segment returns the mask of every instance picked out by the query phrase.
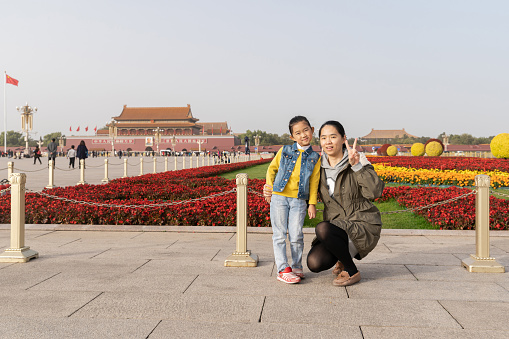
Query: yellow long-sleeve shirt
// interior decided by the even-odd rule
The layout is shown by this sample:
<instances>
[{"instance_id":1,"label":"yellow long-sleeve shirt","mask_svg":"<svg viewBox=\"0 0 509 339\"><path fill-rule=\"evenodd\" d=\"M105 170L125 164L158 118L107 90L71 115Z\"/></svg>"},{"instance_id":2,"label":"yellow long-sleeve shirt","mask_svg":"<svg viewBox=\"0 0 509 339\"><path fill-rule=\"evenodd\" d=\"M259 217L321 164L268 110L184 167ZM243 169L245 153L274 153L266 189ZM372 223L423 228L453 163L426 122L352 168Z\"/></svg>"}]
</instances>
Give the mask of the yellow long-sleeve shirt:
<instances>
[{"instance_id":1,"label":"yellow long-sleeve shirt","mask_svg":"<svg viewBox=\"0 0 509 339\"><path fill-rule=\"evenodd\" d=\"M302 162L302 153L304 150L299 149L300 153L290 177L283 191L281 192L273 192L273 194L294 198L298 198L301 162ZM320 176L321 158L320 158L315 165L309 181L309 204L313 205L317 205L317 200L318 188ZM279 167L283 147L281 148L271 162L267 171L266 178L266 183L272 187Z\"/></svg>"}]
</instances>

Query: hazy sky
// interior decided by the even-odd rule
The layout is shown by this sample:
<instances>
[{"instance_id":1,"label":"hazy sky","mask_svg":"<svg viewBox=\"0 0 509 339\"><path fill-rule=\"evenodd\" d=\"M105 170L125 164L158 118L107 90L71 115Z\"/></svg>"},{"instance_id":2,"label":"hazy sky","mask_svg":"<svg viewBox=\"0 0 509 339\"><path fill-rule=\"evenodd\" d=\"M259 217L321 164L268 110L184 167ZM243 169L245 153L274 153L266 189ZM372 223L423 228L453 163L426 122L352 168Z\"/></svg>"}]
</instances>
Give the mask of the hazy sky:
<instances>
[{"instance_id":1,"label":"hazy sky","mask_svg":"<svg viewBox=\"0 0 509 339\"><path fill-rule=\"evenodd\" d=\"M509 131L509 1L428 0L298 1L189 0L183 1L12 1L0 0L0 70L20 81L19 87L7 85L7 130L20 130L20 117L15 107L27 103L38 108L34 124L37 137L57 130L69 135L69 127L102 127L113 116L118 116L125 104L132 107L191 106L194 116L204 122L227 121L235 133L258 129L280 134L287 132L288 119L298 114L306 115L316 128L326 120L335 119L343 123L349 137L363 136L373 129L406 129L410 134L435 137L444 131L450 134L469 133L475 136L487 136Z\"/></svg>"}]
</instances>

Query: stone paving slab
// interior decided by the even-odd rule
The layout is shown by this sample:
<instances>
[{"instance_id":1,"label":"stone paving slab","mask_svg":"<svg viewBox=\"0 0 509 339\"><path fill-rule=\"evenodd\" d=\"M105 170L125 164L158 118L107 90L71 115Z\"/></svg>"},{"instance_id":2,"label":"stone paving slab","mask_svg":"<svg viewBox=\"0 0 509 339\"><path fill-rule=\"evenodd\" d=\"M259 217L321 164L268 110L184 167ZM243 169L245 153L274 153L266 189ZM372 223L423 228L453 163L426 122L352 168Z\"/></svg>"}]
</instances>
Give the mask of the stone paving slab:
<instances>
[{"instance_id":1,"label":"stone paving slab","mask_svg":"<svg viewBox=\"0 0 509 339\"><path fill-rule=\"evenodd\" d=\"M475 241L476 241L474 236L453 236L433 235L427 235L423 238L425 238L432 242L432 243L439 244L467 244L474 245L474 249L475 247Z\"/></svg>"},{"instance_id":2,"label":"stone paving slab","mask_svg":"<svg viewBox=\"0 0 509 339\"><path fill-rule=\"evenodd\" d=\"M359 326L342 326L341 328L331 325L322 325L318 327L313 327L303 324L280 324L252 323L239 325L235 324L214 323L210 322L182 320L174 321L163 320L151 334L149 339L181 338L186 339L191 337L200 338L223 338L227 339L250 338L260 339L273 338L338 338L363 339Z\"/></svg>"},{"instance_id":3,"label":"stone paving slab","mask_svg":"<svg viewBox=\"0 0 509 339\"><path fill-rule=\"evenodd\" d=\"M467 244L457 244L446 246L441 243L435 243L431 244L385 244L392 253L425 253L436 254L459 253L468 253L470 252L475 253L475 245ZM490 246L490 255L494 256L502 254L506 254L506 252L494 246Z\"/></svg>"},{"instance_id":4,"label":"stone paving slab","mask_svg":"<svg viewBox=\"0 0 509 339\"><path fill-rule=\"evenodd\" d=\"M416 265L405 265L419 281L424 281L428 280L437 281L448 281L471 282L509 282L509 271L506 267L506 272L501 274L497 273L486 274L482 273L471 273L461 266L449 267L451 266L438 266Z\"/></svg>"},{"instance_id":5,"label":"stone paving slab","mask_svg":"<svg viewBox=\"0 0 509 339\"><path fill-rule=\"evenodd\" d=\"M185 260L171 260L153 259L138 269L140 273L170 275L175 273L178 274L191 274L196 275L200 274L213 275L236 276L242 276L246 277L253 276L271 276L274 266L274 262L265 261L259 262L258 267L224 267L224 260L210 260L199 258L189 258Z\"/></svg>"},{"instance_id":6,"label":"stone paving slab","mask_svg":"<svg viewBox=\"0 0 509 339\"><path fill-rule=\"evenodd\" d=\"M64 272L42 282L31 289L35 290L58 291L95 291L102 292L106 291L111 292L137 292L141 287L144 291L151 292L155 292L167 294L182 294L192 282L196 279L197 275L175 273L169 274L165 274L161 272L158 274L147 274L147 272L140 273L137 271L130 273L121 273L104 270L93 272L86 271L78 272Z\"/></svg>"},{"instance_id":7,"label":"stone paving slab","mask_svg":"<svg viewBox=\"0 0 509 339\"><path fill-rule=\"evenodd\" d=\"M330 297L318 297L302 296L285 299L267 296L263 309L262 322L279 323L294 323L318 325L335 323L340 327L345 325L352 326L370 325L375 326L422 327L445 328L453 329L461 327L438 302L424 300L417 303L412 300L349 299ZM281 312L282 309L291 309L293 312Z\"/></svg>"},{"instance_id":8,"label":"stone paving slab","mask_svg":"<svg viewBox=\"0 0 509 339\"><path fill-rule=\"evenodd\" d=\"M509 292L495 283L484 282L480 283L476 282L459 282L437 281L407 281L399 280L391 281L390 284L382 280L366 280L362 283L347 287L348 294L351 299L364 298L368 295L376 294L378 299L411 300L444 300L499 301L509 302Z\"/></svg>"},{"instance_id":9,"label":"stone paving slab","mask_svg":"<svg viewBox=\"0 0 509 339\"><path fill-rule=\"evenodd\" d=\"M434 242L426 236L422 236L418 235L414 236L405 236L387 235L383 235L379 241L379 243L388 244L430 244Z\"/></svg>"},{"instance_id":10,"label":"stone paving slab","mask_svg":"<svg viewBox=\"0 0 509 339\"><path fill-rule=\"evenodd\" d=\"M494 339L509 338L509 331L478 330L458 329L451 329L417 328L404 327L406 328L387 327L361 326L363 339L384 339L388 338L395 339L406 339L410 338L431 339L443 338L452 339Z\"/></svg>"},{"instance_id":11,"label":"stone paving slab","mask_svg":"<svg viewBox=\"0 0 509 339\"><path fill-rule=\"evenodd\" d=\"M331 279L325 279L309 274L298 284L287 284L277 281L274 276L268 277L258 277L252 276L247 279L242 276L216 276L200 275L193 283L186 292L186 294L213 295L223 295L226 293L229 295L257 295L274 296L282 298L293 296L305 295L322 296L333 296L339 298L348 298L344 288L339 288L331 284Z\"/></svg>"},{"instance_id":12,"label":"stone paving slab","mask_svg":"<svg viewBox=\"0 0 509 339\"><path fill-rule=\"evenodd\" d=\"M366 264L361 261L356 263L358 270L362 272L362 279L392 280L406 280L413 281L417 279L408 268L404 265L393 265L371 264ZM328 270L328 271L332 277L332 270Z\"/></svg>"},{"instance_id":13,"label":"stone paving slab","mask_svg":"<svg viewBox=\"0 0 509 339\"><path fill-rule=\"evenodd\" d=\"M2 307L0 307L0 317L29 317L33 318L42 317L56 317L54 318L68 317L95 298L100 294L96 292L77 292L55 291L48 291L22 290L12 289L8 290L0 289L0 299L2 302Z\"/></svg>"},{"instance_id":14,"label":"stone paving slab","mask_svg":"<svg viewBox=\"0 0 509 339\"><path fill-rule=\"evenodd\" d=\"M367 263L374 264L378 263L383 264L387 264L404 265L408 264L431 265L456 266L461 264L461 260L452 254L448 253L442 254L418 253L379 253L375 256L371 252L368 256L362 259L362 263Z\"/></svg>"},{"instance_id":15,"label":"stone paving slab","mask_svg":"<svg viewBox=\"0 0 509 339\"><path fill-rule=\"evenodd\" d=\"M44 339L67 338L93 339L102 338L121 338L146 339L158 324L159 320L113 319L90 319L68 318L60 318L38 317L36 320L32 318L0 317L0 338L31 338Z\"/></svg>"},{"instance_id":16,"label":"stone paving slab","mask_svg":"<svg viewBox=\"0 0 509 339\"><path fill-rule=\"evenodd\" d=\"M227 323L255 323L259 320L264 302L264 296L254 296L206 295L177 295L141 292L135 293L126 293L106 292L75 313L72 317L97 318L149 319L198 320L208 320Z\"/></svg>"},{"instance_id":17,"label":"stone paving slab","mask_svg":"<svg viewBox=\"0 0 509 339\"><path fill-rule=\"evenodd\" d=\"M466 301L449 300L440 302L443 306L461 325L464 329L473 329L500 330L509 331L509 322L507 321L509 312L509 303L505 302L484 302Z\"/></svg>"}]
</instances>

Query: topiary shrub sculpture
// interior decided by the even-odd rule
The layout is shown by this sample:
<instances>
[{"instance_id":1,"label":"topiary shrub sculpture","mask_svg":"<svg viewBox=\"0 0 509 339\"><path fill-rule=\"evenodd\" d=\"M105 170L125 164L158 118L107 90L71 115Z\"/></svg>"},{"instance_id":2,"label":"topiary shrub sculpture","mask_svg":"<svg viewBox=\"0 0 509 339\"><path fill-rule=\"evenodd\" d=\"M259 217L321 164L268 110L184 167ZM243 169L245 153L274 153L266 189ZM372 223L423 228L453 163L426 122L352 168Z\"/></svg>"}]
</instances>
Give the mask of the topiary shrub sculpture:
<instances>
[{"instance_id":1,"label":"topiary shrub sculpture","mask_svg":"<svg viewBox=\"0 0 509 339\"><path fill-rule=\"evenodd\" d=\"M388 147L392 146L390 145L392 144L383 144L377 151L377 155L382 156L386 156L388 155L387 152Z\"/></svg>"},{"instance_id":2,"label":"topiary shrub sculpture","mask_svg":"<svg viewBox=\"0 0 509 339\"><path fill-rule=\"evenodd\" d=\"M398 154L398 150L397 147L392 145L393 146L388 147L387 150L387 155L390 156L396 156Z\"/></svg>"},{"instance_id":3,"label":"topiary shrub sculpture","mask_svg":"<svg viewBox=\"0 0 509 339\"><path fill-rule=\"evenodd\" d=\"M443 152L443 147L439 142L435 141L428 142L425 148L426 154L429 156L440 156Z\"/></svg>"},{"instance_id":4,"label":"topiary shrub sculpture","mask_svg":"<svg viewBox=\"0 0 509 339\"><path fill-rule=\"evenodd\" d=\"M493 138L490 144L490 148L492 153L496 158L500 158L509 159L509 133L500 133Z\"/></svg>"},{"instance_id":5,"label":"topiary shrub sculpture","mask_svg":"<svg viewBox=\"0 0 509 339\"><path fill-rule=\"evenodd\" d=\"M414 143L411 148L411 154L414 156L423 156L425 153L425 148L424 144L420 143Z\"/></svg>"},{"instance_id":6,"label":"topiary shrub sculpture","mask_svg":"<svg viewBox=\"0 0 509 339\"><path fill-rule=\"evenodd\" d=\"M444 149L445 151L445 147L441 140L437 139L429 139L424 145L425 149L427 145L431 142L438 142L441 146L443 151Z\"/></svg>"}]
</instances>

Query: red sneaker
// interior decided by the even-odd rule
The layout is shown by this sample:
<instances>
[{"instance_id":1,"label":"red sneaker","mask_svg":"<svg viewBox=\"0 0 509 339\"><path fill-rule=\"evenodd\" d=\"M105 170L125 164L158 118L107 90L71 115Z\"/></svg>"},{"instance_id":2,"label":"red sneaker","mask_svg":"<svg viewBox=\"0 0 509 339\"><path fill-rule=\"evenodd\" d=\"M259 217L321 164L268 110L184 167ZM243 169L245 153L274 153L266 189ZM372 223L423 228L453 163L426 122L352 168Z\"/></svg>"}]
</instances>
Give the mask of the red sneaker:
<instances>
[{"instance_id":1,"label":"red sneaker","mask_svg":"<svg viewBox=\"0 0 509 339\"><path fill-rule=\"evenodd\" d=\"M291 267L287 267L286 269L278 273L277 278L279 280L286 283L290 284L299 283L301 279L302 278L298 277L294 272L293 274Z\"/></svg>"},{"instance_id":2,"label":"red sneaker","mask_svg":"<svg viewBox=\"0 0 509 339\"><path fill-rule=\"evenodd\" d=\"M303 270L304 269L294 268L293 271L293 273L302 279L306 278L305 277Z\"/></svg>"}]
</instances>

